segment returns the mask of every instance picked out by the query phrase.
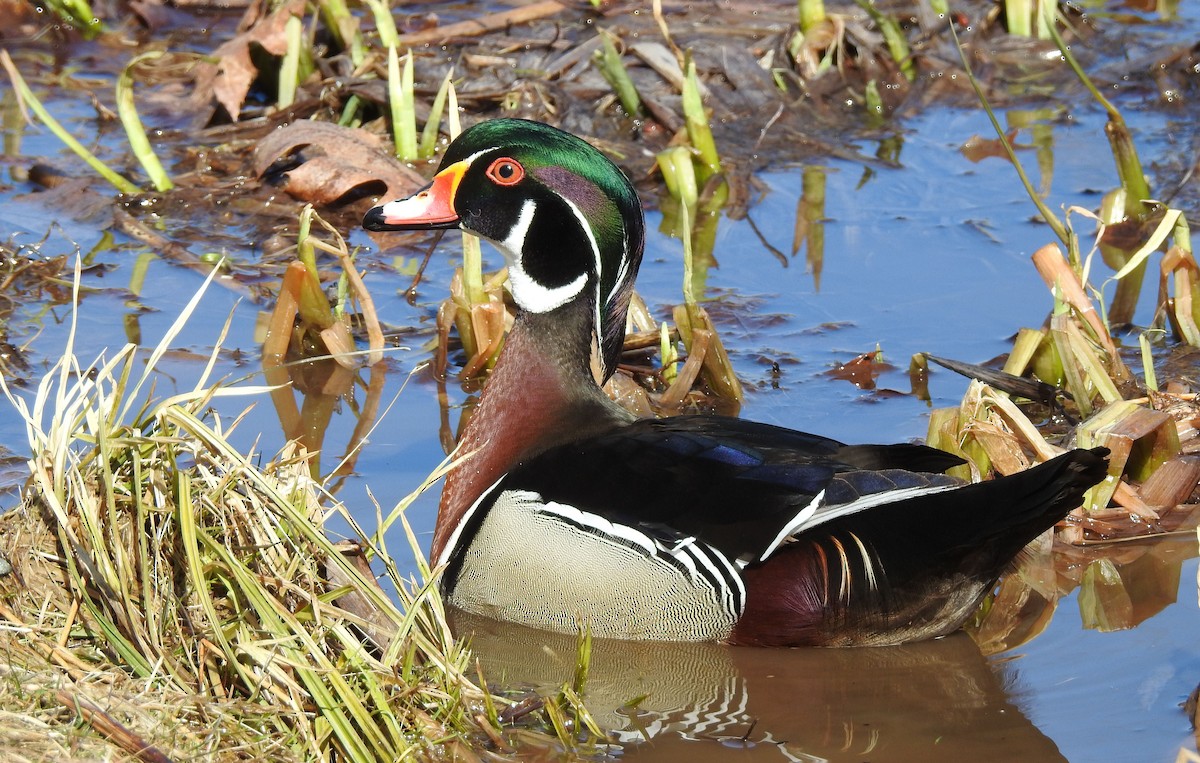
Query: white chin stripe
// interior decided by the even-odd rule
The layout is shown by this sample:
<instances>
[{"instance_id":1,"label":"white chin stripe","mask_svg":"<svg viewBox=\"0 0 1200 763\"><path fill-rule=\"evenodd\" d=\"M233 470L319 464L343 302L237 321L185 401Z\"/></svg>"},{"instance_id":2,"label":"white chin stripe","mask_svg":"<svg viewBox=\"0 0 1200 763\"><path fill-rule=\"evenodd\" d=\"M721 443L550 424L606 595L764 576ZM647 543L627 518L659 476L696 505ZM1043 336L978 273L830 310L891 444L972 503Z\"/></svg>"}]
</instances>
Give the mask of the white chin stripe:
<instances>
[{"instance_id":1,"label":"white chin stripe","mask_svg":"<svg viewBox=\"0 0 1200 763\"><path fill-rule=\"evenodd\" d=\"M506 238L498 243L508 253L511 264L509 274L513 298L521 308L533 313L546 313L565 304L577 296L587 284L587 273L582 273L570 283L556 287L547 287L535 281L523 268L522 257L524 242L536 213L536 203L532 200L526 200L522 207L519 217Z\"/></svg>"},{"instance_id":2,"label":"white chin stripe","mask_svg":"<svg viewBox=\"0 0 1200 763\"><path fill-rule=\"evenodd\" d=\"M573 281L561 287L548 288L539 284L528 275L517 260L510 268L509 275L514 300L524 309L533 313L546 313L563 305L575 298L585 287L587 280L587 273L581 274Z\"/></svg>"}]
</instances>

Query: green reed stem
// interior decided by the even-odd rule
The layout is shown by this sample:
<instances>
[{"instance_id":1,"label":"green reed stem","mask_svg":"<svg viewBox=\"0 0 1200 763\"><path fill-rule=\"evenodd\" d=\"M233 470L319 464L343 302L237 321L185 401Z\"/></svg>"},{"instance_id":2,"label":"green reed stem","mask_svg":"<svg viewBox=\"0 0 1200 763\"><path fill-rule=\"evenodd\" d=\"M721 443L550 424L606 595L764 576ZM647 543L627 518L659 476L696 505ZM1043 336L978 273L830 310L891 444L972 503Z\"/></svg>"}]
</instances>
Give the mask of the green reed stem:
<instances>
[{"instance_id":1,"label":"green reed stem","mask_svg":"<svg viewBox=\"0 0 1200 763\"><path fill-rule=\"evenodd\" d=\"M823 0L798 0L798 9L800 29L802 33L806 33L815 26L825 21L827 16Z\"/></svg>"},{"instance_id":2,"label":"green reed stem","mask_svg":"<svg viewBox=\"0 0 1200 763\"><path fill-rule=\"evenodd\" d=\"M418 147L415 115L413 63L411 50L406 55L403 70L400 69L398 56L395 46L389 46L388 51L388 68L389 78L388 87L396 155L404 161L415 161L418 157Z\"/></svg>"},{"instance_id":3,"label":"green reed stem","mask_svg":"<svg viewBox=\"0 0 1200 763\"><path fill-rule=\"evenodd\" d=\"M141 188L108 167L97 157L74 138L45 108L32 92L24 80L17 71L7 51L0 48L0 63L9 75L15 89L22 100L54 135L105 179L122 193L133 194L142 192Z\"/></svg>"},{"instance_id":4,"label":"green reed stem","mask_svg":"<svg viewBox=\"0 0 1200 763\"><path fill-rule=\"evenodd\" d=\"M422 130L418 152L420 158L431 158L436 151L439 129L449 91L453 88L452 80L453 70L452 68L443 80L435 96L429 112L429 116Z\"/></svg>"},{"instance_id":5,"label":"green reed stem","mask_svg":"<svg viewBox=\"0 0 1200 763\"><path fill-rule=\"evenodd\" d=\"M140 62L161 57L162 52L148 52L136 57L125 66L118 77L116 85L116 102L118 114L126 132L132 151L156 189L160 192L170 191L174 186L153 149L137 111L133 93L132 69Z\"/></svg>"},{"instance_id":6,"label":"green reed stem","mask_svg":"<svg viewBox=\"0 0 1200 763\"><path fill-rule=\"evenodd\" d=\"M377 32L379 34L381 46L386 48L399 47L399 35L388 4L385 0L365 0L373 15Z\"/></svg>"}]
</instances>

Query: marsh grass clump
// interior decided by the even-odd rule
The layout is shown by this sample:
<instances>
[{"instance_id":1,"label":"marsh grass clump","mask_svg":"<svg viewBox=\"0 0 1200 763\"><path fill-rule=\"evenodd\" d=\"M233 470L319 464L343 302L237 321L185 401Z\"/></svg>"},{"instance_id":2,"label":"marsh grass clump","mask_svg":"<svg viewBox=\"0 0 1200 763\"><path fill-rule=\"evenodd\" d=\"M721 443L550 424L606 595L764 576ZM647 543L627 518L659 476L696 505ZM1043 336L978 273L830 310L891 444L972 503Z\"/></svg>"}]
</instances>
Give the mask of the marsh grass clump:
<instances>
[{"instance_id":1,"label":"marsh grass clump","mask_svg":"<svg viewBox=\"0 0 1200 763\"><path fill-rule=\"evenodd\" d=\"M1073 542L1146 536L1172 530L1195 507L1190 502L1200 481L1196 432L1196 396L1188 378L1173 380L1170 390L1160 390L1146 333L1139 340L1144 375L1140 382L1127 366L1113 328L1129 321L1150 256L1163 249L1156 319L1159 334L1164 334L1167 322L1180 342L1196 342L1197 271L1186 218L1180 210L1147 200L1149 192L1134 148L1119 112L1094 87L1056 31L1050 31L1073 71L1109 113L1106 129L1121 185L1114 197L1124 201L1116 214L1072 207L1061 220L1035 190L963 54L964 69L1030 199L1066 249L1050 243L1033 254L1032 261L1054 297L1051 314L1042 329L1021 329L1001 372L1014 378L1028 375L1047 388L1057 388L1059 400L1047 401L1069 426L1055 442L1043 436L1015 401L1029 396L1016 388L983 383L979 374L958 408L932 412L928 443L963 456L970 462L960 476L973 477L993 471L1006 475L1061 452L1059 440L1081 447L1107 446L1111 451L1108 479L1089 490L1062 537ZM1090 282L1095 254L1108 258L1106 247L1116 226L1126 227L1124 256L1112 277L1098 288ZM1089 252L1084 252L1071 215L1097 223L1096 241ZM1104 304L1105 285L1116 284L1113 302Z\"/></svg>"},{"instance_id":2,"label":"marsh grass clump","mask_svg":"<svg viewBox=\"0 0 1200 763\"><path fill-rule=\"evenodd\" d=\"M463 740L483 733L471 710L482 694L465 676L470 657L450 633L427 567L419 563L423 581L403 580L380 535L355 543L334 543L323 530L326 519L345 512L310 478L306 453L292 447L265 464L231 447L228 438L238 425L211 412L214 398L263 392L262 388L213 385L211 360L191 389L160 400L152 392L157 365L199 299L198 294L148 358L132 344L87 366L75 359L72 343L30 396L1 387L28 430L31 474L22 505L1 517L0 552L12 569L0 577L0 691L6 707L24 710L0 724L0 746L31 759L62 760L63 750L96 759L113 754L109 745L140 759L392 761L443 755L474 759ZM393 600L377 584L367 560L384 569L398 598ZM380 526L400 520L410 495ZM23 747L35 728L40 731L36 751Z\"/></svg>"}]
</instances>

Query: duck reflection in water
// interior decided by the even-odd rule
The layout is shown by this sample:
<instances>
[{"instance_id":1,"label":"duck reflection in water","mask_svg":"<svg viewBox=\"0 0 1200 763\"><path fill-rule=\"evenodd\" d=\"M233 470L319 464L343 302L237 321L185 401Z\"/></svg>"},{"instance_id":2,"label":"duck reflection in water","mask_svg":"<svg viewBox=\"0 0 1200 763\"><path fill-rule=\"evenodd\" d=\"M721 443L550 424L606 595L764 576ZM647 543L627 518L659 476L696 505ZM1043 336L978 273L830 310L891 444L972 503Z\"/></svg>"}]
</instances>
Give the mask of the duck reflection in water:
<instances>
[{"instance_id":1,"label":"duck reflection in water","mask_svg":"<svg viewBox=\"0 0 1200 763\"><path fill-rule=\"evenodd\" d=\"M600 725L625 747L620 760L631 761L650 755L656 761L744 761L1015 761L1065 761L1055 745L1024 716L1015 700L1015 678L1010 663L986 658L968 635L960 632L939 640L889 647L771 650L700 643L594 641L584 703ZM457 635L468 639L492 687L524 685L543 695L552 695L573 678L577 648L576 638L451 611L452 624ZM632 709L630 701L645 697Z\"/></svg>"}]
</instances>

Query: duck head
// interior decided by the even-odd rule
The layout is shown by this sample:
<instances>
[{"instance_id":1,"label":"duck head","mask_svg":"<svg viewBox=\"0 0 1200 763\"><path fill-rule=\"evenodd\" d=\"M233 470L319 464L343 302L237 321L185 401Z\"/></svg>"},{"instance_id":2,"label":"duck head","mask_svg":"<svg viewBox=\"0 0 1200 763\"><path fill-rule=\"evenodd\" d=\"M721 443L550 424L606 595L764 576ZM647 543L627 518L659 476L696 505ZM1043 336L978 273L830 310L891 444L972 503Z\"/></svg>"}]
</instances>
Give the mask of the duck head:
<instances>
[{"instance_id":1,"label":"duck head","mask_svg":"<svg viewBox=\"0 0 1200 763\"><path fill-rule=\"evenodd\" d=\"M643 249L644 223L640 200L624 173L598 150L577 137L542 123L517 119L495 119L472 126L451 143L432 182L413 196L376 206L365 215L363 226L372 231L430 230L457 227L491 242L508 260L511 295L521 311L545 314L582 299L590 303L604 380L614 372L623 337L626 315Z\"/></svg>"}]
</instances>

